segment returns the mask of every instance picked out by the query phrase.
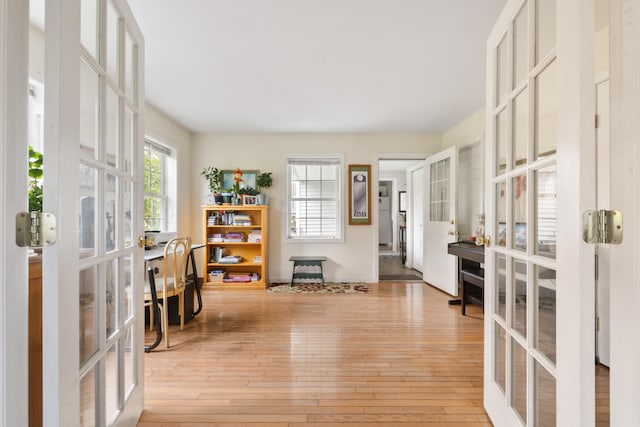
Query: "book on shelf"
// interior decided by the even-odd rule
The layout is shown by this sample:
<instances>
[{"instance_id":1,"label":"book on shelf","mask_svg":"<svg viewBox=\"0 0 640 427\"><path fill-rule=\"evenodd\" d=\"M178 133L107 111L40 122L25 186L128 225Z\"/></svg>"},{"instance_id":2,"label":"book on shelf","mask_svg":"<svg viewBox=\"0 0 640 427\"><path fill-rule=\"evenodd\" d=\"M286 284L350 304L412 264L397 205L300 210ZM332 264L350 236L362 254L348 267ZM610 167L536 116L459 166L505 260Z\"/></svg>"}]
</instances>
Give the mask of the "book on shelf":
<instances>
[{"instance_id":1,"label":"book on shelf","mask_svg":"<svg viewBox=\"0 0 640 427\"><path fill-rule=\"evenodd\" d=\"M262 263L262 257L259 255L258 255L253 258L253 263L257 263L258 264Z\"/></svg>"},{"instance_id":2,"label":"book on shelf","mask_svg":"<svg viewBox=\"0 0 640 427\"><path fill-rule=\"evenodd\" d=\"M221 233L214 233L208 235L208 242L224 242L223 237Z\"/></svg>"},{"instance_id":3,"label":"book on shelf","mask_svg":"<svg viewBox=\"0 0 640 427\"><path fill-rule=\"evenodd\" d=\"M229 252L227 248L221 247L211 247L209 253L209 261L210 263L214 263L219 262L219 259L229 254Z\"/></svg>"},{"instance_id":4,"label":"book on shelf","mask_svg":"<svg viewBox=\"0 0 640 427\"><path fill-rule=\"evenodd\" d=\"M243 232L227 232L224 237L224 241L227 242L243 242L245 241L244 234Z\"/></svg>"},{"instance_id":5,"label":"book on shelf","mask_svg":"<svg viewBox=\"0 0 640 427\"><path fill-rule=\"evenodd\" d=\"M229 272L223 279L223 281L228 283L233 282L248 282L252 281L252 273L248 272Z\"/></svg>"},{"instance_id":6,"label":"book on shelf","mask_svg":"<svg viewBox=\"0 0 640 427\"><path fill-rule=\"evenodd\" d=\"M262 233L261 229L253 229L247 236L247 242L257 243L261 243L262 241Z\"/></svg>"},{"instance_id":7,"label":"book on shelf","mask_svg":"<svg viewBox=\"0 0 640 427\"><path fill-rule=\"evenodd\" d=\"M243 260L242 256L236 255L226 255L228 256L223 256L218 259L218 263L225 264L237 264L243 261Z\"/></svg>"},{"instance_id":8,"label":"book on shelf","mask_svg":"<svg viewBox=\"0 0 640 427\"><path fill-rule=\"evenodd\" d=\"M245 214L236 213L233 218L232 224L236 226L250 226L251 224L251 218L249 215Z\"/></svg>"}]
</instances>

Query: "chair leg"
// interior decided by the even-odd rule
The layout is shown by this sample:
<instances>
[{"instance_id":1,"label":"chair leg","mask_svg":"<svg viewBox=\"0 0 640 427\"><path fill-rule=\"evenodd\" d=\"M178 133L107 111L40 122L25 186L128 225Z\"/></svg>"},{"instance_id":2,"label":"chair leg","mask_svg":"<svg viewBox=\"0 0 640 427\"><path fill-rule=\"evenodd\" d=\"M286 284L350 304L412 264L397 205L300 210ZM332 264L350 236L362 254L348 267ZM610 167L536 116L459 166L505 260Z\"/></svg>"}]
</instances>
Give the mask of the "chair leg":
<instances>
[{"instance_id":1,"label":"chair leg","mask_svg":"<svg viewBox=\"0 0 640 427\"><path fill-rule=\"evenodd\" d=\"M178 301L179 308L180 324L180 329L183 330L184 328L184 316L185 318L184 311L184 292L183 292L178 295L179 296Z\"/></svg>"},{"instance_id":2,"label":"chair leg","mask_svg":"<svg viewBox=\"0 0 640 427\"><path fill-rule=\"evenodd\" d=\"M163 324L165 336L165 349L168 349L170 344L169 343L169 339L168 318L168 304L166 294L163 298L162 322Z\"/></svg>"}]
</instances>

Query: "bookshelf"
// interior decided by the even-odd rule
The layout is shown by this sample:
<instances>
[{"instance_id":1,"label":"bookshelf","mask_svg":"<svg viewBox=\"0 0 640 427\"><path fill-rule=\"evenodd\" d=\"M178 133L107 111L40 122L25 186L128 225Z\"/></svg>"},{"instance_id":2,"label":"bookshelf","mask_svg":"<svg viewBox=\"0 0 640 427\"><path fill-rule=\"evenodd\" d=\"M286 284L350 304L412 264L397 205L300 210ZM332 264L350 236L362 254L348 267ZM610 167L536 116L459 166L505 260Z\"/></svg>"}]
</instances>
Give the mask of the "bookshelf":
<instances>
[{"instance_id":1,"label":"bookshelf","mask_svg":"<svg viewBox=\"0 0 640 427\"><path fill-rule=\"evenodd\" d=\"M246 205L207 205L202 207L203 211L203 226L206 245L205 256L205 270L204 281L206 287L220 289L267 289L268 206Z\"/></svg>"}]
</instances>

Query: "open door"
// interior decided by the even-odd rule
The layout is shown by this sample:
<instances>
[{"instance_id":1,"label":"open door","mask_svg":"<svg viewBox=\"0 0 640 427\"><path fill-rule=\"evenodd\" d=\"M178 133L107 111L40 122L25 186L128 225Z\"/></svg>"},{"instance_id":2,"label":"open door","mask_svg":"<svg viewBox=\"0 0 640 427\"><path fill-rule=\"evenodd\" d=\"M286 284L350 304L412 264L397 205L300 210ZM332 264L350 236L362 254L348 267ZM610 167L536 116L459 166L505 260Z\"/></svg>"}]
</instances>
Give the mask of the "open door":
<instances>
[{"instance_id":1,"label":"open door","mask_svg":"<svg viewBox=\"0 0 640 427\"><path fill-rule=\"evenodd\" d=\"M458 293L457 268L457 258L448 254L448 244L457 241L457 220L456 216L457 188L456 178L457 174L457 148L455 146L429 157L426 161L427 197L424 237L424 263L423 280L455 297Z\"/></svg>"},{"instance_id":2,"label":"open door","mask_svg":"<svg viewBox=\"0 0 640 427\"><path fill-rule=\"evenodd\" d=\"M595 173L594 94L594 35L593 2L581 0L543 1L509 0L489 37L487 45L486 153L485 322L484 400L486 410L495 426L591 426L595 424L594 362L595 358L593 246L583 242L581 209L596 206L592 180Z\"/></svg>"},{"instance_id":3,"label":"open door","mask_svg":"<svg viewBox=\"0 0 640 427\"><path fill-rule=\"evenodd\" d=\"M142 287L143 277L143 250L138 248L137 236L142 235L142 183L144 87L144 40L125 0L47 0L45 4L44 29L44 209L57 217L57 243L43 248L43 416L45 426L134 426L143 408L143 337L144 320ZM129 303L125 293L128 287L134 288L133 304Z\"/></svg>"}]
</instances>

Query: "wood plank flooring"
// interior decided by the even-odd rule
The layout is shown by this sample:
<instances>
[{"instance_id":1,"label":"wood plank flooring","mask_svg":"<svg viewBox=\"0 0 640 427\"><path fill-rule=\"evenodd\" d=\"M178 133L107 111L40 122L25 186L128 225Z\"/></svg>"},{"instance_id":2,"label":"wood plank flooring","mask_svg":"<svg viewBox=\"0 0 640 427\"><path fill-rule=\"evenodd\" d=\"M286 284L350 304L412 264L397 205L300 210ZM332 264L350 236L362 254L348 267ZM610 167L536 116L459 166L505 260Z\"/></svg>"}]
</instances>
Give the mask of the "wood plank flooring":
<instances>
[{"instance_id":1,"label":"wood plank flooring","mask_svg":"<svg viewBox=\"0 0 640 427\"><path fill-rule=\"evenodd\" d=\"M387 426L492 426L482 406L483 323L480 309L472 306L467 317L460 316L460 307L447 305L448 296L422 283L387 282L370 285L371 294L269 294L264 291L203 291L204 311L187 324L184 331L172 326L170 350L159 348L145 355L145 409L139 422L139 427L198 426L208 427Z\"/></svg>"}]
</instances>

